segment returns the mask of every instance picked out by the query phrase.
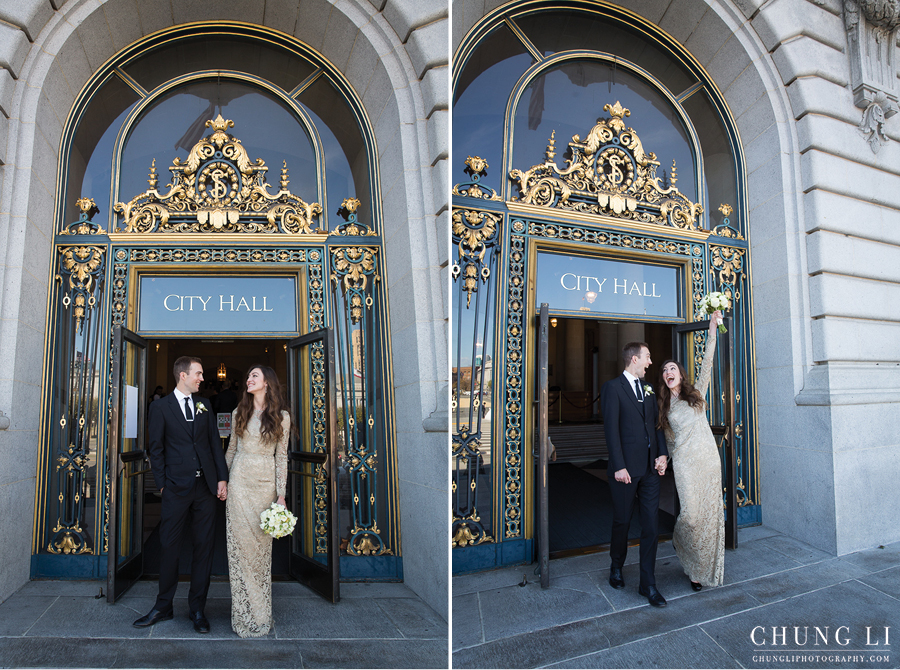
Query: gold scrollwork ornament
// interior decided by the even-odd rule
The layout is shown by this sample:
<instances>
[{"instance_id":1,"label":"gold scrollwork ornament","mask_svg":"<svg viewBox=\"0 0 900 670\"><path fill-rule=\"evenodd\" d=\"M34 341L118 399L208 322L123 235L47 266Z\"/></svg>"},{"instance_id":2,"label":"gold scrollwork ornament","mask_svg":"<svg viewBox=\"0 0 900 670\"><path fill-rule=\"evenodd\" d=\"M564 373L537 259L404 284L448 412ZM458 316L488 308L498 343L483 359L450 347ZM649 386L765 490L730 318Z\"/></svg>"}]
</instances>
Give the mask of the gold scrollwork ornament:
<instances>
[{"instance_id":1,"label":"gold scrollwork ornament","mask_svg":"<svg viewBox=\"0 0 900 670\"><path fill-rule=\"evenodd\" d=\"M697 231L703 208L701 204L692 202L675 187L677 171L673 160L672 173L668 179L656 177L656 169L661 165L654 153L645 151L638 134L622 120L632 113L618 102L603 107L610 117L599 119L583 141L577 133L568 144L571 155L563 169L556 164L555 130L551 135L545 155L545 161L526 170L512 169L509 174L510 179L518 183L521 203L564 209L578 212L603 215Z\"/></svg>"},{"instance_id":2,"label":"gold scrollwork ornament","mask_svg":"<svg viewBox=\"0 0 900 670\"><path fill-rule=\"evenodd\" d=\"M225 132L235 124L219 115L205 124L214 132L197 142L184 161L176 157L169 169L173 177L167 193L158 191L158 179L154 158L148 179L149 189L126 203L118 202L113 209L123 217L122 230L127 233L268 233L307 234L315 232L314 225L322 210L320 203L307 203L288 190L289 178L285 161L281 174L280 190L272 195L264 178L268 169L262 158L252 162L240 140Z\"/></svg>"},{"instance_id":3,"label":"gold scrollwork ornament","mask_svg":"<svg viewBox=\"0 0 900 670\"><path fill-rule=\"evenodd\" d=\"M718 281L720 285L735 285L743 271L743 260L745 253L744 249L728 247L711 246L711 261L713 266L710 270L711 273L718 273Z\"/></svg>"},{"instance_id":4,"label":"gold scrollwork ornament","mask_svg":"<svg viewBox=\"0 0 900 670\"><path fill-rule=\"evenodd\" d=\"M477 291L479 278L483 284L490 276L490 270L483 262L488 247L493 245L501 217L497 214L482 211L457 209L452 214L452 233L455 241L458 245L458 262L452 269L452 275L455 281L460 275L464 278L462 288L467 294L467 308L470 307L472 295Z\"/></svg>"}]
</instances>

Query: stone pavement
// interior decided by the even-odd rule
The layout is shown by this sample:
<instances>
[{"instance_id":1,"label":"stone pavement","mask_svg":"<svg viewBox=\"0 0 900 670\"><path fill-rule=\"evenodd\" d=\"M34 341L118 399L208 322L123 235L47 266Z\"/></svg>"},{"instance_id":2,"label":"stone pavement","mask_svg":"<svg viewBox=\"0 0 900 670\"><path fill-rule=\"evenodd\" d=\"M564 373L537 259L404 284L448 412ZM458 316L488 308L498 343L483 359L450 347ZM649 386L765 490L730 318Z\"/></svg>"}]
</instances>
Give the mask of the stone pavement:
<instances>
[{"instance_id":1,"label":"stone pavement","mask_svg":"<svg viewBox=\"0 0 900 670\"><path fill-rule=\"evenodd\" d=\"M761 526L739 531L739 549L725 552L725 586L693 592L669 541L659 546L656 574L658 587L669 602L665 609L652 608L638 593L638 548L630 548L624 574L627 588L616 591L607 584L609 560L606 553L550 561L551 587L542 590L533 565L453 577L453 668L818 668L900 668L900 542L838 558ZM529 583L520 588L524 572ZM884 627L890 627L886 645Z\"/></svg>"},{"instance_id":2,"label":"stone pavement","mask_svg":"<svg viewBox=\"0 0 900 670\"><path fill-rule=\"evenodd\" d=\"M155 600L156 582L139 582L114 605L96 597L103 581L31 581L0 605L0 667L140 668L446 668L448 664L447 623L407 587L398 583L342 583L340 603L330 604L301 585L290 582L273 582L274 631L266 638L242 640L231 630L229 583L213 582L206 610L212 631L207 635L196 634L187 616L187 583L180 583L175 602L175 618L146 629L133 628L132 621L150 610Z\"/></svg>"}]
</instances>

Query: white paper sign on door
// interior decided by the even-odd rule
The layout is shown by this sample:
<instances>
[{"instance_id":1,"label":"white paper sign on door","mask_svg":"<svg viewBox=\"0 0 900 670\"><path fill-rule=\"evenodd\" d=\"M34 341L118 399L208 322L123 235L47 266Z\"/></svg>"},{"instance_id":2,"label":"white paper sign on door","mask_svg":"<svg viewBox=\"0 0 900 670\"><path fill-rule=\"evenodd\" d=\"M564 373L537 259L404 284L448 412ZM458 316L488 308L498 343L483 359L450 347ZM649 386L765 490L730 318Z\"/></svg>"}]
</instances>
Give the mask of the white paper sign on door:
<instances>
[{"instance_id":1,"label":"white paper sign on door","mask_svg":"<svg viewBox=\"0 0 900 670\"><path fill-rule=\"evenodd\" d=\"M124 439L132 439L138 437L138 400L139 396L138 387L125 385L125 406L124 429Z\"/></svg>"}]
</instances>

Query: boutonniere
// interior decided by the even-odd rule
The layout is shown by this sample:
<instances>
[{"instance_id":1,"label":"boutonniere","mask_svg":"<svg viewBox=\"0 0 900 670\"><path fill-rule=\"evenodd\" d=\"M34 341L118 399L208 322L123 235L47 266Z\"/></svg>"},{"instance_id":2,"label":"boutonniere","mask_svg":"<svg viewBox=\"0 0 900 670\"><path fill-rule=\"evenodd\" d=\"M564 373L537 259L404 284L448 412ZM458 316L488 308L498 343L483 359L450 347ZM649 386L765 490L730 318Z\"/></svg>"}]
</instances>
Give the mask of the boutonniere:
<instances>
[{"instance_id":1,"label":"boutonniere","mask_svg":"<svg viewBox=\"0 0 900 670\"><path fill-rule=\"evenodd\" d=\"M655 393L650 385L645 384L643 387L644 393L646 395L652 395Z\"/></svg>"},{"instance_id":2,"label":"boutonniere","mask_svg":"<svg viewBox=\"0 0 900 670\"><path fill-rule=\"evenodd\" d=\"M196 414L201 414L207 410L206 406L201 402L199 401L195 403L196 410Z\"/></svg>"}]
</instances>

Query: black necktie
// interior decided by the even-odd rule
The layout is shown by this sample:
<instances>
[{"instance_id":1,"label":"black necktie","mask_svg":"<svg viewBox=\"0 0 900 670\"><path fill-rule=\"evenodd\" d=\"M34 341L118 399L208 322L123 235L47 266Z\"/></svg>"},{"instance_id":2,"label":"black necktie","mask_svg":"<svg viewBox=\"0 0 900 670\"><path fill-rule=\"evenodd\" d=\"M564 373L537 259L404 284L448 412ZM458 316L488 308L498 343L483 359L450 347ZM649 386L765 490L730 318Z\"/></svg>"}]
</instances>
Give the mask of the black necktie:
<instances>
[{"instance_id":1,"label":"black necktie","mask_svg":"<svg viewBox=\"0 0 900 670\"><path fill-rule=\"evenodd\" d=\"M637 395L637 398L639 402L643 402L643 396L639 380L635 378L634 382Z\"/></svg>"},{"instance_id":2,"label":"black necktie","mask_svg":"<svg viewBox=\"0 0 900 670\"><path fill-rule=\"evenodd\" d=\"M192 422L194 419L193 413L191 408L189 396L184 398L185 410L185 414L187 421Z\"/></svg>"}]
</instances>

